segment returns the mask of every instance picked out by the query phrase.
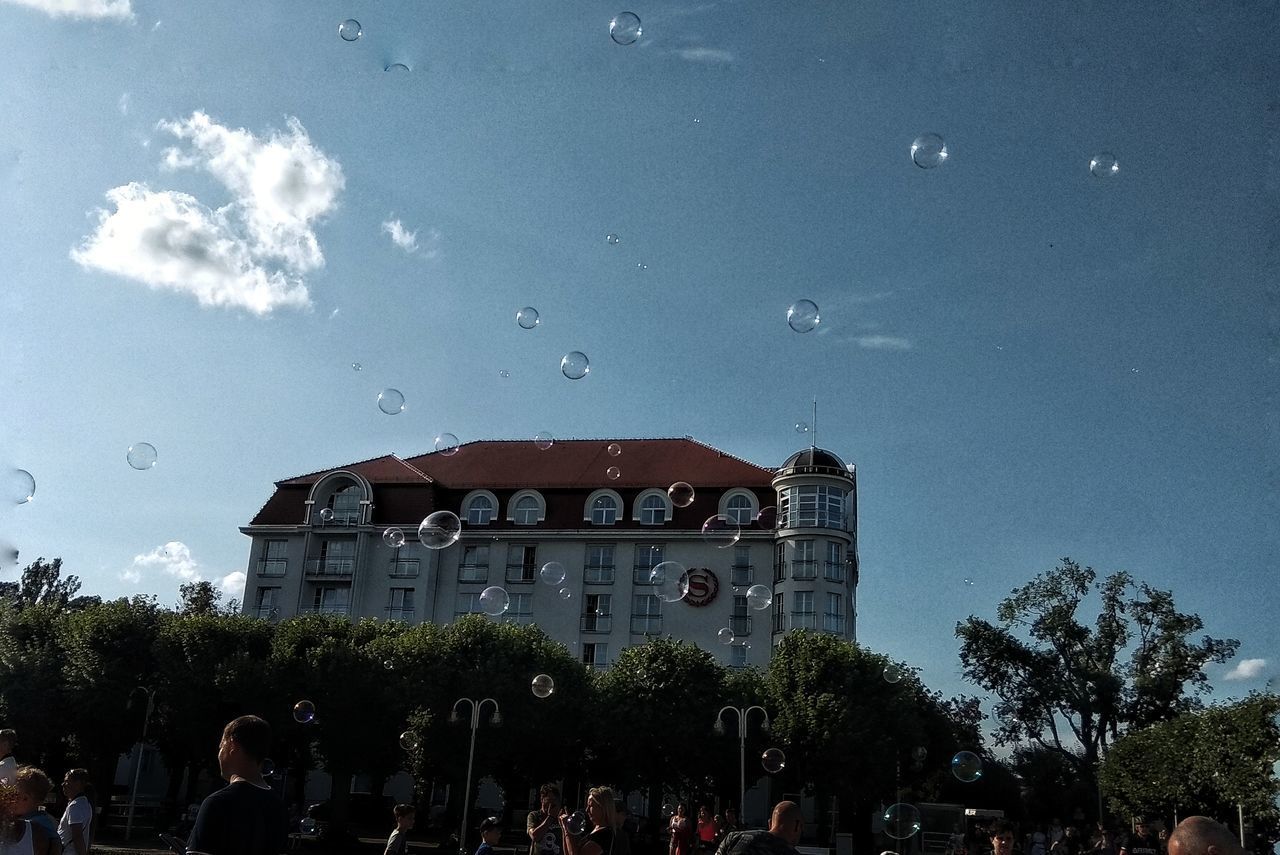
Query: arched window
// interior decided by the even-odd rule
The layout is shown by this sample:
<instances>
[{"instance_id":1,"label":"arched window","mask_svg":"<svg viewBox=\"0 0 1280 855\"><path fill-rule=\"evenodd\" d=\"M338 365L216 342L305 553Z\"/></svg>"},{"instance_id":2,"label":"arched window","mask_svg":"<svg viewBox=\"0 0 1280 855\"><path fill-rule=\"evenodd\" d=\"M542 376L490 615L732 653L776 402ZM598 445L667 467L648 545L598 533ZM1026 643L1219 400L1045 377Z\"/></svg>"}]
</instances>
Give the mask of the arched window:
<instances>
[{"instance_id":1,"label":"arched window","mask_svg":"<svg viewBox=\"0 0 1280 855\"><path fill-rule=\"evenodd\" d=\"M726 505L725 514L730 520L741 526L750 524L754 517L754 504L749 496L739 493L730 497Z\"/></svg>"},{"instance_id":2,"label":"arched window","mask_svg":"<svg viewBox=\"0 0 1280 855\"><path fill-rule=\"evenodd\" d=\"M643 499L640 508L640 522L645 525L660 525L666 522L667 514L667 504L660 495L652 494Z\"/></svg>"},{"instance_id":3,"label":"arched window","mask_svg":"<svg viewBox=\"0 0 1280 855\"><path fill-rule=\"evenodd\" d=\"M526 495L517 500L513 515L515 523L519 525L536 525L540 514L540 506L538 501L534 496Z\"/></svg>"},{"instance_id":4,"label":"arched window","mask_svg":"<svg viewBox=\"0 0 1280 855\"><path fill-rule=\"evenodd\" d=\"M466 520L469 525L488 525L492 520L495 509L493 500L486 495L475 495L469 502L466 513Z\"/></svg>"},{"instance_id":5,"label":"arched window","mask_svg":"<svg viewBox=\"0 0 1280 855\"><path fill-rule=\"evenodd\" d=\"M341 525L355 525L359 523L360 511L360 505L363 492L359 486L353 484L342 488L331 495L328 502L328 506L333 512L333 523Z\"/></svg>"},{"instance_id":6,"label":"arched window","mask_svg":"<svg viewBox=\"0 0 1280 855\"><path fill-rule=\"evenodd\" d=\"M600 495L592 502L591 513L591 522L596 525L611 525L616 524L618 509L616 500L612 496Z\"/></svg>"}]
</instances>

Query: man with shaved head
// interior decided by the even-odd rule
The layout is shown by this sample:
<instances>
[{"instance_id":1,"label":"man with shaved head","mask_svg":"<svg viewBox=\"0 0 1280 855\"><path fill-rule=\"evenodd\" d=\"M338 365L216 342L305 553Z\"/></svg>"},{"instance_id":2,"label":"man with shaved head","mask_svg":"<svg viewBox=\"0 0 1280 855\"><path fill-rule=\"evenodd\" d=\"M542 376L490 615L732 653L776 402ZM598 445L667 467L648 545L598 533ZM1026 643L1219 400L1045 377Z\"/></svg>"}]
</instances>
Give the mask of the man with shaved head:
<instances>
[{"instance_id":1,"label":"man with shaved head","mask_svg":"<svg viewBox=\"0 0 1280 855\"><path fill-rule=\"evenodd\" d=\"M801 838L804 822L802 811L798 804L792 801L783 801L775 805L768 830L752 830L729 833L720 844L716 855L797 855L795 847Z\"/></svg>"},{"instance_id":2,"label":"man with shaved head","mask_svg":"<svg viewBox=\"0 0 1280 855\"><path fill-rule=\"evenodd\" d=\"M1237 836L1221 823L1204 816L1193 816L1185 819L1178 825L1168 840L1168 855L1245 855L1245 850L1241 845Z\"/></svg>"}]
</instances>

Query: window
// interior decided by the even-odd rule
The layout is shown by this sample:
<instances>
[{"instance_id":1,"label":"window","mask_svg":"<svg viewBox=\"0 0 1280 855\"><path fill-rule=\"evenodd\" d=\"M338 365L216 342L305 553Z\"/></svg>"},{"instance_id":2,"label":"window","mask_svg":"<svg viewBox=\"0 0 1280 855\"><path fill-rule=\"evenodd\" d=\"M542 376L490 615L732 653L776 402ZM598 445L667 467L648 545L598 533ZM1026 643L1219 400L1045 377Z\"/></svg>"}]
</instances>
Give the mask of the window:
<instances>
[{"instance_id":1,"label":"window","mask_svg":"<svg viewBox=\"0 0 1280 855\"><path fill-rule=\"evenodd\" d=\"M819 485L789 487L782 491L779 503L779 528L832 528L843 529L847 491L836 486Z\"/></svg>"},{"instance_id":2,"label":"window","mask_svg":"<svg viewBox=\"0 0 1280 855\"><path fill-rule=\"evenodd\" d=\"M287 556L288 540L265 540L263 547L262 555L257 564L257 574L261 576L284 576L287 571Z\"/></svg>"},{"instance_id":3,"label":"window","mask_svg":"<svg viewBox=\"0 0 1280 855\"><path fill-rule=\"evenodd\" d=\"M661 632L661 601L657 596L645 594L635 594L632 599L631 634L646 635L657 634Z\"/></svg>"},{"instance_id":4,"label":"window","mask_svg":"<svg viewBox=\"0 0 1280 855\"><path fill-rule=\"evenodd\" d=\"M614 583L615 567L615 544L592 544L587 546L587 556L584 571L584 582L588 584L610 584Z\"/></svg>"},{"instance_id":5,"label":"window","mask_svg":"<svg viewBox=\"0 0 1280 855\"><path fill-rule=\"evenodd\" d=\"M307 571L315 575L328 576L349 576L353 574L356 543L354 539L326 539L321 541L319 559L308 562Z\"/></svg>"},{"instance_id":6,"label":"window","mask_svg":"<svg viewBox=\"0 0 1280 855\"><path fill-rule=\"evenodd\" d=\"M773 632L778 633L785 630L785 608L784 604L785 598L783 593L777 593L774 598L773 603Z\"/></svg>"},{"instance_id":7,"label":"window","mask_svg":"<svg viewBox=\"0 0 1280 855\"><path fill-rule=\"evenodd\" d=\"M477 614L482 613L482 607L480 601L480 592L457 593L456 616L463 616L469 614Z\"/></svg>"},{"instance_id":8,"label":"window","mask_svg":"<svg viewBox=\"0 0 1280 855\"><path fill-rule=\"evenodd\" d=\"M845 629L842 594L828 592L826 596L826 608L824 619L823 629L829 632L844 633Z\"/></svg>"},{"instance_id":9,"label":"window","mask_svg":"<svg viewBox=\"0 0 1280 855\"><path fill-rule=\"evenodd\" d=\"M780 582L785 581L786 577L785 550L785 544L780 543L775 546L774 575L774 582Z\"/></svg>"},{"instance_id":10,"label":"window","mask_svg":"<svg viewBox=\"0 0 1280 855\"><path fill-rule=\"evenodd\" d=\"M641 501L640 510L640 522L644 525L660 525L666 522L668 517L668 508L666 500L662 496L655 494L650 494Z\"/></svg>"},{"instance_id":11,"label":"window","mask_svg":"<svg viewBox=\"0 0 1280 855\"><path fill-rule=\"evenodd\" d=\"M392 587L390 591L390 595L386 613L387 619L407 621L414 620L414 589Z\"/></svg>"},{"instance_id":12,"label":"window","mask_svg":"<svg viewBox=\"0 0 1280 855\"><path fill-rule=\"evenodd\" d=\"M815 556L815 541L810 539L795 541L792 566L792 578L798 580L811 580L817 577L817 564Z\"/></svg>"},{"instance_id":13,"label":"window","mask_svg":"<svg viewBox=\"0 0 1280 855\"><path fill-rule=\"evenodd\" d=\"M340 587L334 586L316 587L313 602L313 611L324 614L339 614L344 615L349 613L350 599L350 588L345 586Z\"/></svg>"},{"instance_id":14,"label":"window","mask_svg":"<svg viewBox=\"0 0 1280 855\"><path fill-rule=\"evenodd\" d=\"M845 583L844 549L841 543L830 540L827 544L827 551L824 578L829 581L840 583Z\"/></svg>"},{"instance_id":15,"label":"window","mask_svg":"<svg viewBox=\"0 0 1280 855\"><path fill-rule=\"evenodd\" d=\"M469 525L488 525L492 520L495 509L493 500L488 495L476 495L469 501L466 513L466 520Z\"/></svg>"},{"instance_id":16,"label":"window","mask_svg":"<svg viewBox=\"0 0 1280 855\"><path fill-rule=\"evenodd\" d=\"M535 581L538 570L536 556L536 545L514 545L509 548L506 569L506 581L510 583L531 583Z\"/></svg>"},{"instance_id":17,"label":"window","mask_svg":"<svg viewBox=\"0 0 1280 855\"><path fill-rule=\"evenodd\" d=\"M735 636L745 636L751 634L752 624L747 596L734 595L733 600L733 609L729 626Z\"/></svg>"},{"instance_id":18,"label":"window","mask_svg":"<svg viewBox=\"0 0 1280 855\"><path fill-rule=\"evenodd\" d=\"M742 668L747 666L747 644L735 643L730 646L730 667L737 668Z\"/></svg>"},{"instance_id":19,"label":"window","mask_svg":"<svg viewBox=\"0 0 1280 855\"><path fill-rule=\"evenodd\" d=\"M419 559L415 558L402 558L398 549L390 560L389 568L389 572L392 577L399 578L416 578L419 574Z\"/></svg>"},{"instance_id":20,"label":"window","mask_svg":"<svg viewBox=\"0 0 1280 855\"><path fill-rule=\"evenodd\" d=\"M586 632L611 632L611 594L585 594L584 599L584 606L581 621L581 631Z\"/></svg>"},{"instance_id":21,"label":"window","mask_svg":"<svg viewBox=\"0 0 1280 855\"><path fill-rule=\"evenodd\" d=\"M509 593L509 607L503 618L503 622L524 625L532 623L532 607L533 593Z\"/></svg>"},{"instance_id":22,"label":"window","mask_svg":"<svg viewBox=\"0 0 1280 855\"><path fill-rule=\"evenodd\" d=\"M595 498L591 505L591 522L595 525L612 525L616 523L618 514L618 502L610 495L600 495Z\"/></svg>"},{"instance_id":23,"label":"window","mask_svg":"<svg viewBox=\"0 0 1280 855\"><path fill-rule=\"evenodd\" d=\"M635 564L633 570L633 584L640 585L648 585L652 584L650 577L652 569L664 560L664 545L660 544L649 545L637 544L635 555Z\"/></svg>"},{"instance_id":24,"label":"window","mask_svg":"<svg viewBox=\"0 0 1280 855\"><path fill-rule=\"evenodd\" d=\"M603 643L584 643L582 646L582 661L584 665L591 668L602 669L607 667L607 644Z\"/></svg>"},{"instance_id":25,"label":"window","mask_svg":"<svg viewBox=\"0 0 1280 855\"><path fill-rule=\"evenodd\" d=\"M518 525L536 525L544 515L542 503L539 496L533 493L525 492L514 497L510 516L513 522Z\"/></svg>"},{"instance_id":26,"label":"window","mask_svg":"<svg viewBox=\"0 0 1280 855\"><path fill-rule=\"evenodd\" d=\"M750 497L740 492L731 496L726 505L725 515L732 521L741 526L749 525L754 517L754 503Z\"/></svg>"},{"instance_id":27,"label":"window","mask_svg":"<svg viewBox=\"0 0 1280 855\"><path fill-rule=\"evenodd\" d=\"M329 499L328 506L333 512L333 523L340 525L355 525L359 523L361 502L363 491L357 485L350 485L334 493Z\"/></svg>"},{"instance_id":28,"label":"window","mask_svg":"<svg viewBox=\"0 0 1280 855\"><path fill-rule=\"evenodd\" d=\"M795 591L794 596L794 602L792 612L792 629L816 628L816 614L814 610L814 591Z\"/></svg>"},{"instance_id":29,"label":"window","mask_svg":"<svg viewBox=\"0 0 1280 855\"><path fill-rule=\"evenodd\" d=\"M256 616L265 619L276 619L279 615L279 602L281 589L277 587L258 588L256 603Z\"/></svg>"},{"instance_id":30,"label":"window","mask_svg":"<svg viewBox=\"0 0 1280 855\"><path fill-rule=\"evenodd\" d=\"M732 585L736 587L743 586L749 586L753 583L751 557L751 546L734 546L733 563L731 567L732 573Z\"/></svg>"},{"instance_id":31,"label":"window","mask_svg":"<svg viewBox=\"0 0 1280 855\"><path fill-rule=\"evenodd\" d=\"M485 544L464 546L462 556L460 560L458 580L462 582L484 582L488 581L489 559L489 546Z\"/></svg>"}]
</instances>

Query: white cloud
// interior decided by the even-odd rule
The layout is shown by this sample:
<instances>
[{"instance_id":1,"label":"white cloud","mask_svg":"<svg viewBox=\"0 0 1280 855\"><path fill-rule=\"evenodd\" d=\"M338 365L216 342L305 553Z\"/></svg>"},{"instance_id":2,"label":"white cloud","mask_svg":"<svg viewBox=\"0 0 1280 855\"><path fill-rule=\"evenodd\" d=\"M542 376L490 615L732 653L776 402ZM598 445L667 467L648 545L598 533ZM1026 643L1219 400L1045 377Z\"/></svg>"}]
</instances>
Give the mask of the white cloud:
<instances>
[{"instance_id":1,"label":"white cloud","mask_svg":"<svg viewBox=\"0 0 1280 855\"><path fill-rule=\"evenodd\" d=\"M96 19L109 19L121 21L131 21L134 17L130 0L0 0L6 2L42 11L54 17L66 16L75 18Z\"/></svg>"},{"instance_id":2,"label":"white cloud","mask_svg":"<svg viewBox=\"0 0 1280 855\"><path fill-rule=\"evenodd\" d=\"M883 335L854 336L854 341L860 348L876 350L894 350L901 351L913 349L913 344L910 339L899 337Z\"/></svg>"},{"instance_id":3,"label":"white cloud","mask_svg":"<svg viewBox=\"0 0 1280 855\"><path fill-rule=\"evenodd\" d=\"M381 228L383 233L387 234L398 247L411 254L418 249L417 232L409 232L399 219L390 219L383 222Z\"/></svg>"},{"instance_id":4,"label":"white cloud","mask_svg":"<svg viewBox=\"0 0 1280 855\"><path fill-rule=\"evenodd\" d=\"M1239 661L1234 668L1225 675L1224 679L1236 681L1254 679L1262 675L1267 663L1266 658L1251 658Z\"/></svg>"},{"instance_id":5,"label":"white cloud","mask_svg":"<svg viewBox=\"0 0 1280 855\"><path fill-rule=\"evenodd\" d=\"M98 227L71 255L79 264L139 281L155 288L191 294L203 305L243 308L261 316L281 307L305 308L311 304L304 276L325 264L313 226L314 222L335 209L345 182L340 165L315 147L297 119L288 119L288 133L259 137L244 129L232 129L215 123L205 114L197 111L184 121L160 123L157 128L190 145L165 149L164 164L168 169L201 168L228 190L233 201L214 210L187 193L169 190L154 191L137 181L106 192L115 211L97 210Z\"/></svg>"},{"instance_id":6,"label":"white cloud","mask_svg":"<svg viewBox=\"0 0 1280 855\"><path fill-rule=\"evenodd\" d=\"M157 570L186 582L201 580L197 562L192 558L189 548L180 541L171 541L133 558L132 565L120 573L121 580L138 583L144 576Z\"/></svg>"},{"instance_id":7,"label":"white cloud","mask_svg":"<svg viewBox=\"0 0 1280 855\"><path fill-rule=\"evenodd\" d=\"M677 54L686 61L713 64L728 64L733 62L735 58L733 53L726 49L703 47L689 47L676 50Z\"/></svg>"},{"instance_id":8,"label":"white cloud","mask_svg":"<svg viewBox=\"0 0 1280 855\"><path fill-rule=\"evenodd\" d=\"M224 576L216 585L223 593L226 598L243 599L247 576L244 571L235 571Z\"/></svg>"}]
</instances>

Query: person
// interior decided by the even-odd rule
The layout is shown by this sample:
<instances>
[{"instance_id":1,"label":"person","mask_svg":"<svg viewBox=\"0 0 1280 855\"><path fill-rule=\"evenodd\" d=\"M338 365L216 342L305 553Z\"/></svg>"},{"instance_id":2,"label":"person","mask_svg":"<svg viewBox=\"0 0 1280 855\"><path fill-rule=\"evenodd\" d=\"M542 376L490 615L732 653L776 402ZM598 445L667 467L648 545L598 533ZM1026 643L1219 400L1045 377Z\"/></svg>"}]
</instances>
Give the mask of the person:
<instances>
[{"instance_id":1,"label":"person","mask_svg":"<svg viewBox=\"0 0 1280 855\"><path fill-rule=\"evenodd\" d=\"M1028 836L1026 850L1029 855L1047 855L1048 847L1047 835L1041 827L1036 827Z\"/></svg>"},{"instance_id":2,"label":"person","mask_svg":"<svg viewBox=\"0 0 1280 855\"><path fill-rule=\"evenodd\" d=\"M90 787L90 774L85 768L73 768L65 774L62 786L63 794L69 800L58 825L58 834L63 850L69 855L88 855L92 834L93 809L88 794Z\"/></svg>"},{"instance_id":3,"label":"person","mask_svg":"<svg viewBox=\"0 0 1280 855\"><path fill-rule=\"evenodd\" d=\"M693 846L695 838L695 830L686 804L680 802L676 809L676 813L671 817L668 828L670 834L669 855L693 855Z\"/></svg>"},{"instance_id":4,"label":"person","mask_svg":"<svg viewBox=\"0 0 1280 855\"><path fill-rule=\"evenodd\" d=\"M954 823L952 832L949 836L944 849L944 855L962 855L965 851L964 830L962 824Z\"/></svg>"},{"instance_id":5,"label":"person","mask_svg":"<svg viewBox=\"0 0 1280 855\"><path fill-rule=\"evenodd\" d=\"M500 823L498 817L489 817L482 821L479 828L480 832L481 842L476 851L475 855L491 855L495 852L494 847L501 837Z\"/></svg>"},{"instance_id":6,"label":"person","mask_svg":"<svg viewBox=\"0 0 1280 855\"><path fill-rule=\"evenodd\" d=\"M989 833L992 851L992 855L1012 855L1014 846L1015 836L1012 824L1002 819L998 819L990 825Z\"/></svg>"},{"instance_id":7,"label":"person","mask_svg":"<svg viewBox=\"0 0 1280 855\"><path fill-rule=\"evenodd\" d=\"M769 828L733 832L725 837L717 851L717 855L797 855L796 847L802 836L804 824L803 814L798 804L792 801L782 801L775 806L771 815Z\"/></svg>"},{"instance_id":8,"label":"person","mask_svg":"<svg viewBox=\"0 0 1280 855\"><path fill-rule=\"evenodd\" d=\"M0 785L15 785L18 766L13 754L17 739L15 730L8 728L0 729Z\"/></svg>"},{"instance_id":9,"label":"person","mask_svg":"<svg viewBox=\"0 0 1280 855\"><path fill-rule=\"evenodd\" d=\"M1245 855L1245 849L1241 845L1237 836L1224 825L1204 816L1192 816L1181 821L1168 838L1168 855Z\"/></svg>"},{"instance_id":10,"label":"person","mask_svg":"<svg viewBox=\"0 0 1280 855\"><path fill-rule=\"evenodd\" d=\"M1053 845L1059 842L1065 834L1065 830L1059 817L1054 817L1049 827L1049 843L1051 850Z\"/></svg>"},{"instance_id":11,"label":"person","mask_svg":"<svg viewBox=\"0 0 1280 855\"><path fill-rule=\"evenodd\" d=\"M550 782L539 788L539 809L531 812L527 815L526 828L530 840L529 855L562 855L562 835L559 819L561 811L561 796L559 788Z\"/></svg>"},{"instance_id":12,"label":"person","mask_svg":"<svg viewBox=\"0 0 1280 855\"><path fill-rule=\"evenodd\" d=\"M284 803L263 779L262 764L269 751L271 739L270 725L259 716L245 715L234 719L225 726L217 755L221 775L229 783L203 800L187 845L187 855L278 855L288 848L288 819Z\"/></svg>"},{"instance_id":13,"label":"person","mask_svg":"<svg viewBox=\"0 0 1280 855\"><path fill-rule=\"evenodd\" d=\"M62 851L62 846L56 825L52 819L43 809L43 804L52 789L52 782L44 772L34 767L24 766L19 768L15 776L15 813L33 826L33 850L36 855L56 855Z\"/></svg>"},{"instance_id":14,"label":"person","mask_svg":"<svg viewBox=\"0 0 1280 855\"><path fill-rule=\"evenodd\" d=\"M405 804L396 804L393 809L393 815L396 824L387 841L384 851L384 855L406 855L408 844L408 832L412 830L416 821L416 809L413 805Z\"/></svg>"},{"instance_id":15,"label":"person","mask_svg":"<svg viewBox=\"0 0 1280 855\"><path fill-rule=\"evenodd\" d=\"M718 823L713 819L709 808L705 804L699 808L696 832L700 850L712 850L717 836Z\"/></svg>"},{"instance_id":16,"label":"person","mask_svg":"<svg viewBox=\"0 0 1280 855\"><path fill-rule=\"evenodd\" d=\"M630 855L632 848L631 844L633 836L638 828L623 797L616 793L614 797L615 813L615 834L613 846L613 855Z\"/></svg>"},{"instance_id":17,"label":"person","mask_svg":"<svg viewBox=\"0 0 1280 855\"><path fill-rule=\"evenodd\" d=\"M562 830L565 855L613 855L614 844L616 833L616 815L612 790L601 787L589 789L586 808L588 819L592 825L592 831L583 839L571 834L568 825L570 815L567 810L562 810L559 820Z\"/></svg>"},{"instance_id":18,"label":"person","mask_svg":"<svg viewBox=\"0 0 1280 855\"><path fill-rule=\"evenodd\" d=\"M1066 827L1061 838L1049 848L1051 855L1080 855L1082 848L1080 836L1076 827L1072 825Z\"/></svg>"},{"instance_id":19,"label":"person","mask_svg":"<svg viewBox=\"0 0 1280 855\"><path fill-rule=\"evenodd\" d=\"M740 830L737 815L737 810L733 807L726 807L723 816L722 821L719 827L719 839L716 846L729 834Z\"/></svg>"},{"instance_id":20,"label":"person","mask_svg":"<svg viewBox=\"0 0 1280 855\"><path fill-rule=\"evenodd\" d=\"M1135 823L1134 832L1128 838L1120 849L1120 855L1160 855L1160 845L1155 835L1150 832L1147 822L1144 818L1138 818Z\"/></svg>"}]
</instances>

